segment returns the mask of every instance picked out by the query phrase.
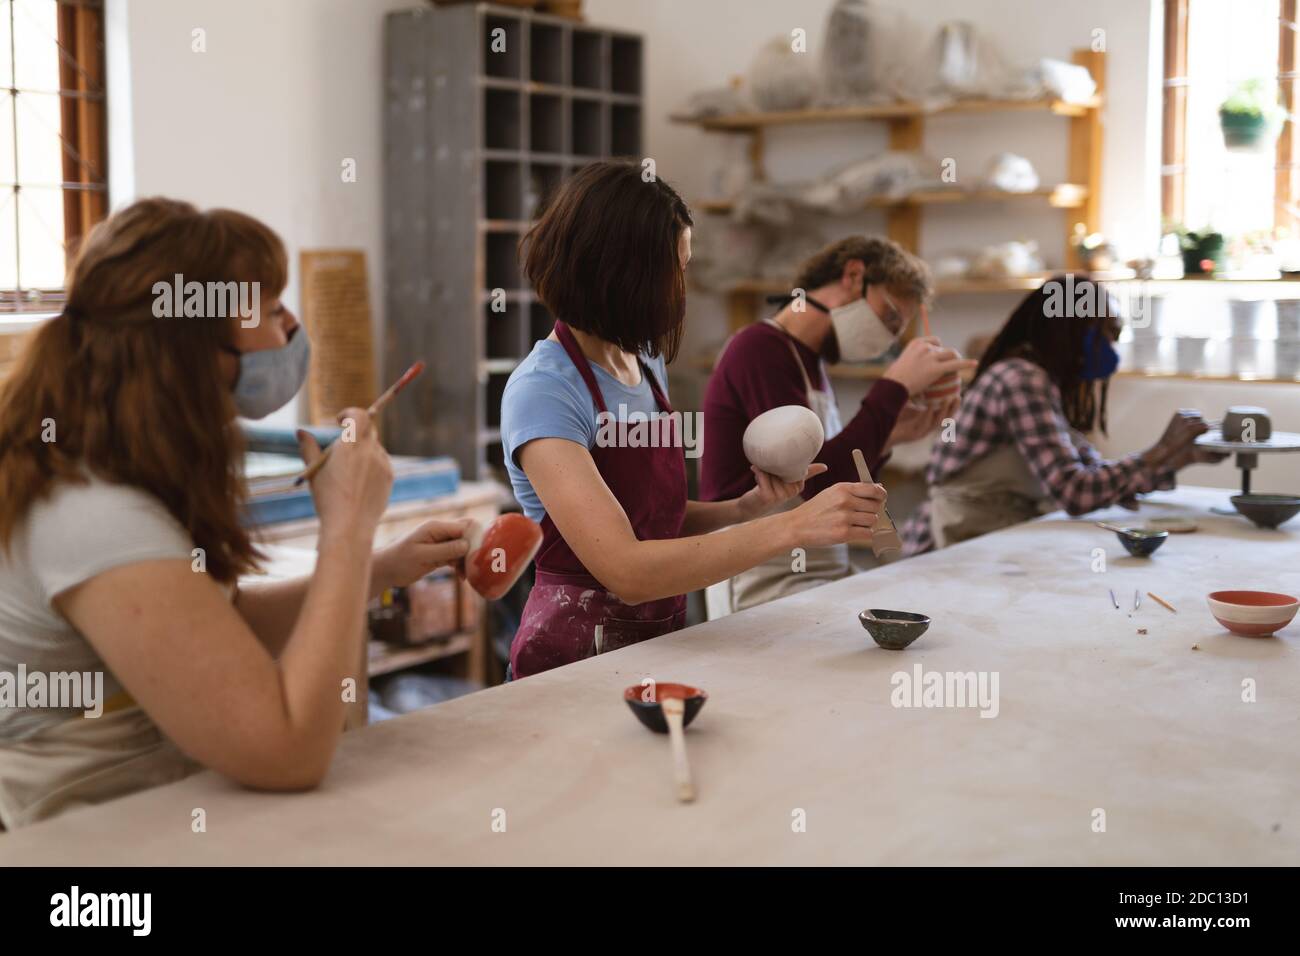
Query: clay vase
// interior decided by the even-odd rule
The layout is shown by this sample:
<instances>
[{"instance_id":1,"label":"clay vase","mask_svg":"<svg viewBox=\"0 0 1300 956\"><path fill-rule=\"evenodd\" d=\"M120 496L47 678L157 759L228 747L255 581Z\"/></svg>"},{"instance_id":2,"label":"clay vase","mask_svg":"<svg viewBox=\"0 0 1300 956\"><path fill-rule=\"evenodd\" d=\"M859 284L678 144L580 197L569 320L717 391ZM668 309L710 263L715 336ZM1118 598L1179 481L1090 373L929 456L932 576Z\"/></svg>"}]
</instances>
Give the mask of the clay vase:
<instances>
[{"instance_id":1,"label":"clay vase","mask_svg":"<svg viewBox=\"0 0 1300 956\"><path fill-rule=\"evenodd\" d=\"M797 482L803 479L809 466L820 450L824 441L824 429L818 416L807 406L787 405L768 410L751 421L742 438L742 446L747 459L758 468L787 482Z\"/></svg>"}]
</instances>

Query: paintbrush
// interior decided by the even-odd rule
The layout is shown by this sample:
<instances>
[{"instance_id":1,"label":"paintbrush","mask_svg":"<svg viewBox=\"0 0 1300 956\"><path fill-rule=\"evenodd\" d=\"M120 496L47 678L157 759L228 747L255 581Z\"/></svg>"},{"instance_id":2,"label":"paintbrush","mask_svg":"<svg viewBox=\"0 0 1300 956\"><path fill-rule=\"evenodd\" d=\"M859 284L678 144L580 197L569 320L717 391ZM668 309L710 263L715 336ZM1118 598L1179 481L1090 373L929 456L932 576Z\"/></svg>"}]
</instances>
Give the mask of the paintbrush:
<instances>
[{"instance_id":1,"label":"paintbrush","mask_svg":"<svg viewBox=\"0 0 1300 956\"><path fill-rule=\"evenodd\" d=\"M426 363L418 359L407 371L373 402L366 411L372 420L380 413L403 388L423 372ZM296 477L293 483L294 488L314 477L324 465L333 446L332 444L322 453L320 457Z\"/></svg>"},{"instance_id":2,"label":"paintbrush","mask_svg":"<svg viewBox=\"0 0 1300 956\"><path fill-rule=\"evenodd\" d=\"M884 552L901 550L901 542L887 507L885 505L878 517L873 531L871 543L873 554L878 557ZM855 448L852 453L860 481L867 484L874 483L863 454L860 449Z\"/></svg>"}]
</instances>

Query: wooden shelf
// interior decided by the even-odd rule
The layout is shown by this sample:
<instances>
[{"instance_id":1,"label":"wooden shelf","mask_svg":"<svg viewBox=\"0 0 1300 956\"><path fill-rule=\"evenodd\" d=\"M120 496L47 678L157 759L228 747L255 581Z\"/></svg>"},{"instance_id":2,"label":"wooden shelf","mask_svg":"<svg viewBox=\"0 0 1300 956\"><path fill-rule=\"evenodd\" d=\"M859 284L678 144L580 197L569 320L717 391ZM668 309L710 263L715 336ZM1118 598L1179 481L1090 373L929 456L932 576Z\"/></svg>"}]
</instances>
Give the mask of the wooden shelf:
<instances>
[{"instance_id":1,"label":"wooden shelf","mask_svg":"<svg viewBox=\"0 0 1300 956\"><path fill-rule=\"evenodd\" d=\"M1300 375L1290 378L1218 374L1192 374L1181 372L1149 371L1128 369L1116 372L1116 377L1178 381L1201 382L1220 382L1238 384L1277 384L1300 385Z\"/></svg>"},{"instance_id":2,"label":"wooden shelf","mask_svg":"<svg viewBox=\"0 0 1300 956\"><path fill-rule=\"evenodd\" d=\"M671 122L696 126L713 131L750 132L769 127L807 124L918 119L946 115L976 114L996 112L1046 112L1056 115L1075 118L1084 116L1101 106L1101 98L1095 96L1083 103L1072 103L1056 99L1010 100L975 99L958 101L932 108L918 103L904 102L874 106L857 106L789 111L752 112L707 117L671 116Z\"/></svg>"},{"instance_id":3,"label":"wooden shelf","mask_svg":"<svg viewBox=\"0 0 1300 956\"><path fill-rule=\"evenodd\" d=\"M943 295L1034 291L1056 273L1044 272L1022 276L994 279L949 279L936 282L936 294ZM729 296L761 296L787 294L791 288L791 283L764 279L751 279L738 282L723 290L722 294Z\"/></svg>"},{"instance_id":4,"label":"wooden shelf","mask_svg":"<svg viewBox=\"0 0 1300 956\"><path fill-rule=\"evenodd\" d=\"M421 664L469 652L473 646L474 634L460 633L443 640L436 640L416 646L399 648L379 641L370 640L368 650L368 674L372 677L397 671Z\"/></svg>"},{"instance_id":5,"label":"wooden shelf","mask_svg":"<svg viewBox=\"0 0 1300 956\"><path fill-rule=\"evenodd\" d=\"M996 202L1026 200L1044 200L1053 208L1071 209L1083 207L1088 195L1087 187L1076 184L1061 184L1026 192L1010 192L993 189L967 190L958 188L923 190L898 198L874 198L862 204L862 209L893 208L909 206ZM730 214L734 207L734 200L704 200L693 203L693 209L712 214Z\"/></svg>"},{"instance_id":6,"label":"wooden shelf","mask_svg":"<svg viewBox=\"0 0 1300 956\"><path fill-rule=\"evenodd\" d=\"M1105 53L1079 48L1071 56L1074 63L1086 68L1096 83L1096 95L1083 102L1071 103L1056 99L964 99L937 106L911 102L788 111L752 112L706 117L674 115L670 120L709 131L748 134L748 158L754 182L767 180L765 156L769 128L814 124L881 122L888 128L888 150L915 152L923 150L926 125L929 119L947 115L1040 112L1069 118L1066 183L1019 195L992 190L931 189L919 191L901 200L881 199L865 203L866 208L880 208L886 212L886 235L909 251L919 256L923 208L947 204L998 201L1019 198L1045 201L1052 207L1070 211L1065 228L1066 268L1079 268L1078 255L1071 244L1075 225L1081 222L1087 234L1099 231L1103 125L1102 117L1105 89ZM1028 291L1039 287L1043 280L1034 276L1008 281L964 280L940 283L940 294ZM754 321L755 296L771 290L763 284L748 290L742 282L727 295L728 326L733 332ZM701 211L726 213L733 205L725 201L709 201L699 205Z\"/></svg>"}]
</instances>

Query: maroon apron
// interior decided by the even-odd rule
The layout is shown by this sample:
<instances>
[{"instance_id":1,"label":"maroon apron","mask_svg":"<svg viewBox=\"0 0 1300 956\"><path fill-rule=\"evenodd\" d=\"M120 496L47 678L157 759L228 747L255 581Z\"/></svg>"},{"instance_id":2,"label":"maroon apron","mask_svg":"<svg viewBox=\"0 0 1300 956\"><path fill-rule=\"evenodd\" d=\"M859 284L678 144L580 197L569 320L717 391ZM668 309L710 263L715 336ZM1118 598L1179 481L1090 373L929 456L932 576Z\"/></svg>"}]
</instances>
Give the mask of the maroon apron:
<instances>
[{"instance_id":1,"label":"maroon apron","mask_svg":"<svg viewBox=\"0 0 1300 956\"><path fill-rule=\"evenodd\" d=\"M680 595L631 606L622 603L588 572L561 536L548 513L542 520L543 540L535 560L536 578L511 647L511 665L514 677L524 677L680 629L685 625L686 596ZM688 502L684 452L674 422L669 447L594 447L589 450L601 476L624 510L639 541L679 538ZM556 322L556 335L586 384L598 414L608 411L590 364L565 324ZM640 363L661 413L673 411L651 370Z\"/></svg>"}]
</instances>

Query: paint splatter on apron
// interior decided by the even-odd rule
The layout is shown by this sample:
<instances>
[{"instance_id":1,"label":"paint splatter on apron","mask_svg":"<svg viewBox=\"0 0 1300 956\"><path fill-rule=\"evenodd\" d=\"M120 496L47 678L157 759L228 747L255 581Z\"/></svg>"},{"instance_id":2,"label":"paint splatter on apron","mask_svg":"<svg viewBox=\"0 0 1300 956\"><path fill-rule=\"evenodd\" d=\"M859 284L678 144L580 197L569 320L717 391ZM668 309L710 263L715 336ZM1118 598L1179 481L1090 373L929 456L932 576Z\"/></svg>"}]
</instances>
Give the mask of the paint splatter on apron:
<instances>
[{"instance_id":1,"label":"paint splatter on apron","mask_svg":"<svg viewBox=\"0 0 1300 956\"><path fill-rule=\"evenodd\" d=\"M511 667L514 677L524 677L679 630L685 623L686 596L680 595L631 606L622 603L590 574L562 537L548 514L542 520L543 542L536 558L536 578L511 647ZM600 475L623 508L639 540L657 540L678 538L686 515L687 489L684 453L675 423L670 431L672 440L654 447L593 447L590 451ZM556 322L557 338L582 376L598 413L608 411L590 364L565 324ZM650 368L640 364L660 411L669 415L673 410Z\"/></svg>"}]
</instances>

